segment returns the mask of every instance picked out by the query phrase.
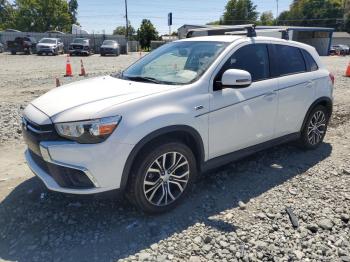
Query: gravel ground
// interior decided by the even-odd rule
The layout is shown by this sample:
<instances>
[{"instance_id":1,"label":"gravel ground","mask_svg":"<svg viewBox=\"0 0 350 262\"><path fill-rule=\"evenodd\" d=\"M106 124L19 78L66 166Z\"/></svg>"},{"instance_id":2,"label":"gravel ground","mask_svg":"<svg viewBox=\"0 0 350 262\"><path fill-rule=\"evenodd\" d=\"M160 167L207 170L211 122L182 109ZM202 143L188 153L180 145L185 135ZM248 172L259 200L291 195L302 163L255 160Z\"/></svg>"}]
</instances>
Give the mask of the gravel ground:
<instances>
[{"instance_id":1,"label":"gravel ground","mask_svg":"<svg viewBox=\"0 0 350 262\"><path fill-rule=\"evenodd\" d=\"M343 76L349 58L337 57L321 58L336 77L334 115L324 143L318 150L303 152L292 144L276 147L214 171L200 179L184 203L175 210L161 216L147 216L134 210L126 200L115 200L110 196L105 199L64 195L47 191L38 179L33 176L24 163L23 154L24 147L19 130L18 118L21 108L31 100L54 86L54 76L64 73L64 57L9 56L0 54L0 68L7 68L0 71L0 202L0 261L116 261L120 260L180 261L350 261L350 149L350 79ZM87 71L99 75L119 70L138 58L138 54L113 58L102 58L95 56L84 58ZM299 227L294 228L286 212L287 206L291 208L298 220ZM79 65L78 58L73 58L74 69L76 73ZM79 78L75 77L63 81L74 81ZM21 68L21 76L16 72Z\"/></svg>"}]
</instances>

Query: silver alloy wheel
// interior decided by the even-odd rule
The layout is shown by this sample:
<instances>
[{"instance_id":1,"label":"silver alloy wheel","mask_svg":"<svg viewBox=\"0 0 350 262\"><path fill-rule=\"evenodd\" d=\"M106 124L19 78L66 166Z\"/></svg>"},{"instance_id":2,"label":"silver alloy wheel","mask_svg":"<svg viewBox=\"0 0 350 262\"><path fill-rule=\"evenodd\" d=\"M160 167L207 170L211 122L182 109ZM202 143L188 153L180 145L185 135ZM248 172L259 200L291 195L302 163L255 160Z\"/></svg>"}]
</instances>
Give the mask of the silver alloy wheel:
<instances>
[{"instance_id":1,"label":"silver alloy wheel","mask_svg":"<svg viewBox=\"0 0 350 262\"><path fill-rule=\"evenodd\" d=\"M308 140L311 145L315 145L319 143L323 137L325 133L326 127L326 117L323 111L316 111L313 115L310 121L307 131L307 136Z\"/></svg>"},{"instance_id":2,"label":"silver alloy wheel","mask_svg":"<svg viewBox=\"0 0 350 262\"><path fill-rule=\"evenodd\" d=\"M168 205L173 202L181 196L185 189L188 183L190 174L189 164L187 158L179 152L167 152L157 158L149 167L145 176L143 186L144 194L147 200L152 204L158 206L164 206Z\"/></svg>"}]
</instances>

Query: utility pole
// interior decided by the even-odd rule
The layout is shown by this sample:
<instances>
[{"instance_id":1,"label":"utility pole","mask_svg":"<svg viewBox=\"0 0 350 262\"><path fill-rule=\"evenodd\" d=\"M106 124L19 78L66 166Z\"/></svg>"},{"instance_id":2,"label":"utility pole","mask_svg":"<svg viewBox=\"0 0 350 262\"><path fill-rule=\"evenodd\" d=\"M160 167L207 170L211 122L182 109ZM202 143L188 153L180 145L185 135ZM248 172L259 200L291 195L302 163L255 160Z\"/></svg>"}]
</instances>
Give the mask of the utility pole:
<instances>
[{"instance_id":1,"label":"utility pole","mask_svg":"<svg viewBox=\"0 0 350 262\"><path fill-rule=\"evenodd\" d=\"M276 0L277 7L276 16L276 25L278 25L278 21L279 11L279 0Z\"/></svg>"},{"instance_id":2,"label":"utility pole","mask_svg":"<svg viewBox=\"0 0 350 262\"><path fill-rule=\"evenodd\" d=\"M125 10L126 26L125 36L126 40L126 54L128 54L128 24L129 26L128 17L127 2L127 0L125 0Z\"/></svg>"}]
</instances>

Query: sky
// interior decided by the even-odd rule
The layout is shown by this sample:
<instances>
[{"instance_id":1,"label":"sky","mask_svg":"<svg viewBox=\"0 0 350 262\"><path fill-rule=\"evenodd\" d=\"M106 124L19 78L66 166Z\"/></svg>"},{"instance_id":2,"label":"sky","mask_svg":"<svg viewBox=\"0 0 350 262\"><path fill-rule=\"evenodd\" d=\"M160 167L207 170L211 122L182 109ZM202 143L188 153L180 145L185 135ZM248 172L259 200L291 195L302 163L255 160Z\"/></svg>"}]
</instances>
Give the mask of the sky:
<instances>
[{"instance_id":1,"label":"sky","mask_svg":"<svg viewBox=\"0 0 350 262\"><path fill-rule=\"evenodd\" d=\"M184 24L204 24L208 22L218 20L223 13L227 0L160 0L127 0L128 4L128 15L131 25L136 29L140 26L142 19L146 18L151 20L160 34L165 34L169 32L169 28L167 24L167 13L173 12L173 21L172 32ZM79 7L78 10L78 20L83 28L91 33L104 33L109 34L118 26L125 26L125 7L124 0L78 0ZM276 0L252 0L257 6L258 12L271 11L276 15ZM289 9L292 0L279 0L279 12Z\"/></svg>"}]
</instances>

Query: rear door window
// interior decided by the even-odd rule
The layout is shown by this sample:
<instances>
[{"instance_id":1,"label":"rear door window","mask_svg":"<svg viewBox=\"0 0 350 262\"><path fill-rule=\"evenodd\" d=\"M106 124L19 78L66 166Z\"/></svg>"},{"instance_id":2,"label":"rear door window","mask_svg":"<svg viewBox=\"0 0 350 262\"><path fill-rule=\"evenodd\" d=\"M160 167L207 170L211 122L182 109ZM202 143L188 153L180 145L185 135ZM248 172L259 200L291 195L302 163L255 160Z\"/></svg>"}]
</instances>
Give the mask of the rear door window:
<instances>
[{"instance_id":1,"label":"rear door window","mask_svg":"<svg viewBox=\"0 0 350 262\"><path fill-rule=\"evenodd\" d=\"M279 75L281 76L300 73L306 72L307 70L304 58L299 48L285 45L275 45L276 59L274 60L277 64L276 67L278 70Z\"/></svg>"}]
</instances>

